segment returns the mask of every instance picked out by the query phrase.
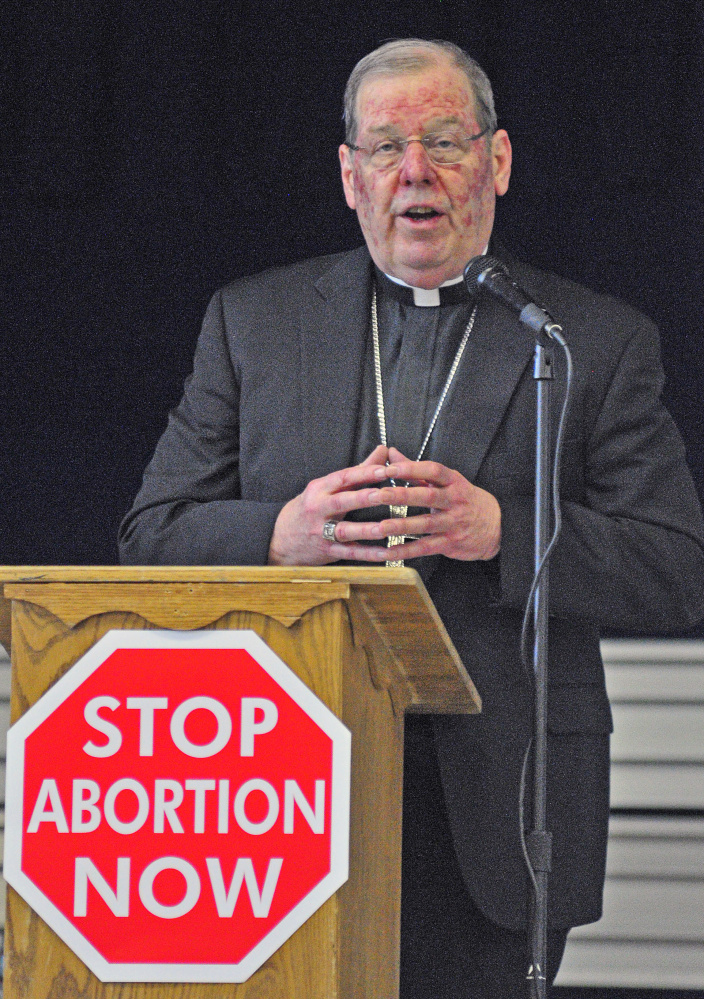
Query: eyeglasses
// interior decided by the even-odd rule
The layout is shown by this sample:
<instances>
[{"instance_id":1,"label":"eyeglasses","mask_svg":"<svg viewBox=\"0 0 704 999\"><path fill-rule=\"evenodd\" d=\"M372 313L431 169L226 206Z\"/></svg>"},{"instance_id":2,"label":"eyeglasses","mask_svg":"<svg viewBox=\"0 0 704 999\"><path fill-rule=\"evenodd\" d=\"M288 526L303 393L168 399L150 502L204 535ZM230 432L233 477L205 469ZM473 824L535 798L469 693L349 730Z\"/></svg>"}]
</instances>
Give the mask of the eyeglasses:
<instances>
[{"instance_id":1,"label":"eyeglasses","mask_svg":"<svg viewBox=\"0 0 704 999\"><path fill-rule=\"evenodd\" d=\"M395 166L403 159L409 142L420 142L433 163L440 165L458 163L470 149L470 144L486 135L491 130L487 127L481 132L473 136L469 136L453 132L445 132L429 133L419 138L398 139L394 138L385 138L379 141L370 149L352 144L346 143L349 149L363 152L367 155L372 166L378 168L390 168Z\"/></svg>"}]
</instances>

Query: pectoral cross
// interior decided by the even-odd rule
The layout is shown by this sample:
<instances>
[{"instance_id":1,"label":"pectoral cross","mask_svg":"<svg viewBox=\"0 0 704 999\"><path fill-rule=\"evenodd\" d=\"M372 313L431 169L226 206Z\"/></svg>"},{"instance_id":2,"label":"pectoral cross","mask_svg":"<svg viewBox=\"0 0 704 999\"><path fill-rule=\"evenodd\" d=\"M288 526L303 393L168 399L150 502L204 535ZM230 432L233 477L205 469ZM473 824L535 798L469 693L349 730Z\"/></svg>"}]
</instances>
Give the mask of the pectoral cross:
<instances>
[{"instance_id":1,"label":"pectoral cross","mask_svg":"<svg viewBox=\"0 0 704 999\"><path fill-rule=\"evenodd\" d=\"M409 508L405 505L389 505L390 517L395 518L401 517L406 518ZM398 536L389 536L387 539L387 547L403 544L406 539L406 535L400 535ZM388 567L404 567L404 560L387 560L385 564Z\"/></svg>"}]
</instances>

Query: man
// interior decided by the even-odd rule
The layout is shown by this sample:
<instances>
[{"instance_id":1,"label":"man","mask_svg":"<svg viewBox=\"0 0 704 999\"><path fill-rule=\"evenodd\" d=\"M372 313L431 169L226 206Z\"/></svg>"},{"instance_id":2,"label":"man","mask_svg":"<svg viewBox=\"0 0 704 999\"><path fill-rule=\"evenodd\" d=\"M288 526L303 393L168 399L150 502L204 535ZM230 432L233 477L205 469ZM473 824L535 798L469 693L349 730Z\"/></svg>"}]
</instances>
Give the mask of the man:
<instances>
[{"instance_id":1,"label":"man","mask_svg":"<svg viewBox=\"0 0 704 999\"><path fill-rule=\"evenodd\" d=\"M490 299L472 300L462 282L463 267L492 239L495 198L508 189L512 153L507 133L497 128L489 82L479 67L454 45L411 40L388 43L359 62L346 90L346 142L339 148L344 193L362 228L366 247L235 282L215 296L206 316L192 374L121 530L122 559L131 563L316 565L342 560L382 563L391 556L417 567L483 700L482 716L408 719L406 744L401 996L408 997L510 997L527 995L525 928L530 899L519 841L518 796L521 765L531 728L531 692L519 660L520 622L532 574L534 394L531 339L508 309ZM696 622L704 609L704 529L679 437L659 398L662 379L656 332L648 321L623 304L510 260L513 277L563 323L578 374L562 469L563 531L551 563L548 827L554 834L548 974L556 974L569 928L600 916L608 811L608 735L611 723L598 644L600 627L672 629ZM565 386L561 361L556 357L557 393Z\"/></svg>"}]
</instances>

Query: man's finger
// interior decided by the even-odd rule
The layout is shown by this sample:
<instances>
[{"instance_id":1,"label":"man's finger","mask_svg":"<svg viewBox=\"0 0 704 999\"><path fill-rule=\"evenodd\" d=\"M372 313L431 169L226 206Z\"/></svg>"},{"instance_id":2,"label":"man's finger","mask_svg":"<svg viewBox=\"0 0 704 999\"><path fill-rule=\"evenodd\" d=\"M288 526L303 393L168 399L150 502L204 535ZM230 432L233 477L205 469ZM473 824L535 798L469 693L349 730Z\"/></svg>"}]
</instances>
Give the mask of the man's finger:
<instances>
[{"instance_id":1,"label":"man's finger","mask_svg":"<svg viewBox=\"0 0 704 999\"><path fill-rule=\"evenodd\" d=\"M437 485L445 486L450 484L458 473L437 462L431 461L421 461L400 460L392 462L386 469L389 478L402 479L415 482L421 480Z\"/></svg>"},{"instance_id":2,"label":"man's finger","mask_svg":"<svg viewBox=\"0 0 704 999\"><path fill-rule=\"evenodd\" d=\"M446 515L441 516L429 513L405 518L390 518L379 522L380 532L383 537L400 536L422 536L442 534L451 527L451 523Z\"/></svg>"},{"instance_id":3,"label":"man's finger","mask_svg":"<svg viewBox=\"0 0 704 999\"><path fill-rule=\"evenodd\" d=\"M340 519L351 511L376 507L382 503L379 499L379 490L375 487L348 490L330 493L321 498L321 510L325 519Z\"/></svg>"},{"instance_id":4,"label":"man's finger","mask_svg":"<svg viewBox=\"0 0 704 999\"><path fill-rule=\"evenodd\" d=\"M361 464L333 472L316 481L316 486L319 491L330 494L358 486L380 482L387 478L384 464L361 463Z\"/></svg>"},{"instance_id":5,"label":"man's finger","mask_svg":"<svg viewBox=\"0 0 704 999\"><path fill-rule=\"evenodd\" d=\"M334 560L359 561L364 561L377 563L385 561L389 557L385 546L380 547L341 542L331 543L330 550L330 554Z\"/></svg>"},{"instance_id":6,"label":"man's finger","mask_svg":"<svg viewBox=\"0 0 704 999\"><path fill-rule=\"evenodd\" d=\"M388 533L383 529L380 521L350 521L344 520L336 523L335 534L336 542L345 544L363 541L375 541L381 545Z\"/></svg>"},{"instance_id":7,"label":"man's finger","mask_svg":"<svg viewBox=\"0 0 704 999\"><path fill-rule=\"evenodd\" d=\"M391 546L386 549L386 559L391 560L408 560L424 556L442 554L444 541L442 535L426 535L418 539L408 540L403 544Z\"/></svg>"},{"instance_id":8,"label":"man's finger","mask_svg":"<svg viewBox=\"0 0 704 999\"><path fill-rule=\"evenodd\" d=\"M389 457L389 449L384 445L380 443L361 464L363 465L376 464L381 464L385 465Z\"/></svg>"},{"instance_id":9,"label":"man's finger","mask_svg":"<svg viewBox=\"0 0 704 999\"><path fill-rule=\"evenodd\" d=\"M435 509L449 509L452 504L452 498L447 495L447 491L431 486L406 486L399 485L384 487L377 492L377 501L379 505L394 505Z\"/></svg>"}]
</instances>

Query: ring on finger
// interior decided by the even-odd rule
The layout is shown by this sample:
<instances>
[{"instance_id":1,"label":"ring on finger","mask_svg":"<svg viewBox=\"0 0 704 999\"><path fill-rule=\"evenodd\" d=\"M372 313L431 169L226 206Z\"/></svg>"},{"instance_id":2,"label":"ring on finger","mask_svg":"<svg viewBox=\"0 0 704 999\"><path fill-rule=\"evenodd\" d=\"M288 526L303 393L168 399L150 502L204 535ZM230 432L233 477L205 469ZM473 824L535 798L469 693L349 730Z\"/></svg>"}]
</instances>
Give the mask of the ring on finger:
<instances>
[{"instance_id":1,"label":"ring on finger","mask_svg":"<svg viewBox=\"0 0 704 999\"><path fill-rule=\"evenodd\" d=\"M333 543L337 540L335 536L335 529L337 525L335 521L326 521L323 527L322 534L324 539Z\"/></svg>"}]
</instances>

